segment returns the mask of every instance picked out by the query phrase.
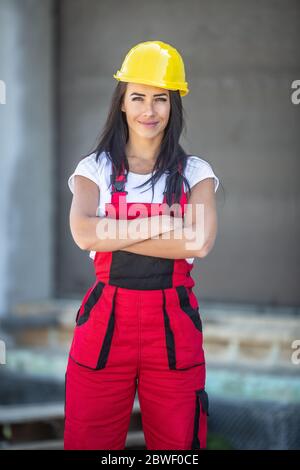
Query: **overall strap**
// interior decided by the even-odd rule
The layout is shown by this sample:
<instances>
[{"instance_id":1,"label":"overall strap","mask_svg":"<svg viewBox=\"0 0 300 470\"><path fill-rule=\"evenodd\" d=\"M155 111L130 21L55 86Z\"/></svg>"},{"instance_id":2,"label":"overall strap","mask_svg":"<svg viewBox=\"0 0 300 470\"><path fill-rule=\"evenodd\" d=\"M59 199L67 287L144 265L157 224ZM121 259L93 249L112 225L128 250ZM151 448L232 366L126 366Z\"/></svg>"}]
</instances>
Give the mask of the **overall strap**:
<instances>
[{"instance_id":1,"label":"overall strap","mask_svg":"<svg viewBox=\"0 0 300 470\"><path fill-rule=\"evenodd\" d=\"M126 194L128 193L125 189L125 185L127 180L127 176L125 173L125 169L124 164L122 161L121 167L121 171L119 175L117 175L115 179L113 174L110 175L112 185L111 198L111 203L118 204L120 196L122 196L122 201L126 203Z\"/></svg>"},{"instance_id":2,"label":"overall strap","mask_svg":"<svg viewBox=\"0 0 300 470\"><path fill-rule=\"evenodd\" d=\"M124 162L122 162L121 167L121 171L119 175L114 178L112 173L111 178L112 187L111 196L111 203L119 205L120 196L122 196L122 204L126 203L126 194L129 194L125 189L127 179L127 175L125 172ZM183 181L182 180L181 195L179 203L182 208L182 216L185 211L185 204L187 204L187 198ZM183 163L179 162L178 167L179 172L182 176L182 164ZM164 191L163 203L167 203L166 196L166 191ZM174 194L173 199L174 201Z\"/></svg>"}]
</instances>

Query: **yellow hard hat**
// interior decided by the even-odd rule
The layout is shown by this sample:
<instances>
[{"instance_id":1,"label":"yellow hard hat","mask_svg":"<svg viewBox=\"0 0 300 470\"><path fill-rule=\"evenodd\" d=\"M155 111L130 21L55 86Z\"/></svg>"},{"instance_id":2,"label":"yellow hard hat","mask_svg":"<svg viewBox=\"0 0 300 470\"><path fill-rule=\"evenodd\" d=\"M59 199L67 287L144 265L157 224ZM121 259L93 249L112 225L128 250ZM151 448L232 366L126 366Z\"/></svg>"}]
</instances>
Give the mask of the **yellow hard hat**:
<instances>
[{"instance_id":1,"label":"yellow hard hat","mask_svg":"<svg viewBox=\"0 0 300 470\"><path fill-rule=\"evenodd\" d=\"M123 62L121 68L113 77L120 81L137 83L149 85L171 90L179 90L181 96L185 96L189 91L188 84L185 80L185 72L184 63L180 54L175 48L168 44L161 41L147 41L138 44L129 50Z\"/></svg>"}]
</instances>

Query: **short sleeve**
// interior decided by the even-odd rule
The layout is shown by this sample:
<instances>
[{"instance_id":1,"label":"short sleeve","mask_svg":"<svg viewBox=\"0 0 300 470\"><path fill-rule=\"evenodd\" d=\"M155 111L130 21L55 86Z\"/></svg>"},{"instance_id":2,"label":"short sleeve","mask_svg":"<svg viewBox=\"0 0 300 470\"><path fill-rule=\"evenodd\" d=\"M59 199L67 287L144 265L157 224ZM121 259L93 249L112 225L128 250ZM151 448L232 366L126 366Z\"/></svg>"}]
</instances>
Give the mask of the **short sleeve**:
<instances>
[{"instance_id":1,"label":"short sleeve","mask_svg":"<svg viewBox=\"0 0 300 470\"><path fill-rule=\"evenodd\" d=\"M215 192L217 191L219 184L219 179L214 172L211 166L208 162L201 158L197 156L188 156L187 163L185 171L185 175L189 182L191 188L197 183L207 178L213 178L215 183Z\"/></svg>"},{"instance_id":2,"label":"short sleeve","mask_svg":"<svg viewBox=\"0 0 300 470\"><path fill-rule=\"evenodd\" d=\"M100 181L99 180L99 163L96 162L95 153L82 159L77 165L74 171L68 179L68 185L72 193L74 194L74 176L77 175L85 176L94 182L99 186Z\"/></svg>"}]
</instances>

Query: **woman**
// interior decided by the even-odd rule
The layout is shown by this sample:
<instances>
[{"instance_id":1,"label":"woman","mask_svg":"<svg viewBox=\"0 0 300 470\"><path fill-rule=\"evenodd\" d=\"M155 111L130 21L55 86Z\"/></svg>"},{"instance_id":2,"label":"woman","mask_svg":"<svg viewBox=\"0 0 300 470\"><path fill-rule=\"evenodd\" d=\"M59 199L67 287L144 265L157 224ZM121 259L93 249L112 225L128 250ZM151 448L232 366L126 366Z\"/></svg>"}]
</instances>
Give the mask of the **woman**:
<instances>
[{"instance_id":1,"label":"woman","mask_svg":"<svg viewBox=\"0 0 300 470\"><path fill-rule=\"evenodd\" d=\"M89 250L94 262L96 280L86 293L78 310L66 373L65 429L64 449L124 449L135 395L137 389L147 450L206 448L208 397L205 388L205 359L202 343L202 327L197 300L192 289L195 283L190 274L194 258L206 256L213 247L217 230L215 195L219 182L210 165L198 156L188 156L179 144L183 123L181 97L188 93L183 61L176 48L160 41L148 41L137 45L128 52L120 70L114 76L118 81L105 127L96 150L80 161L69 180L69 186L74 194L70 214L71 231L75 242L82 250ZM198 207L204 207L204 222L198 215ZM195 239L200 232L204 235L200 241Z\"/></svg>"}]
</instances>

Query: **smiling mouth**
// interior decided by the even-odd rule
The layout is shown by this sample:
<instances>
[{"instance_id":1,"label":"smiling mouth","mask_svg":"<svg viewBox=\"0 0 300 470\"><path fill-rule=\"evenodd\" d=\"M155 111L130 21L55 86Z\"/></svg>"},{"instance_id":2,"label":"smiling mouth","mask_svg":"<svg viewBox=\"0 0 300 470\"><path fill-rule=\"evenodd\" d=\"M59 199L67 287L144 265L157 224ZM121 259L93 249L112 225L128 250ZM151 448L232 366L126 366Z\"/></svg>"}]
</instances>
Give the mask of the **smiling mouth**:
<instances>
[{"instance_id":1,"label":"smiling mouth","mask_svg":"<svg viewBox=\"0 0 300 470\"><path fill-rule=\"evenodd\" d=\"M151 126L149 127L154 126L158 124L158 122L144 123L139 121L139 123L146 126Z\"/></svg>"}]
</instances>

